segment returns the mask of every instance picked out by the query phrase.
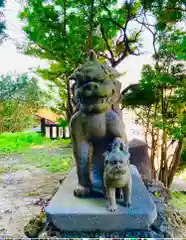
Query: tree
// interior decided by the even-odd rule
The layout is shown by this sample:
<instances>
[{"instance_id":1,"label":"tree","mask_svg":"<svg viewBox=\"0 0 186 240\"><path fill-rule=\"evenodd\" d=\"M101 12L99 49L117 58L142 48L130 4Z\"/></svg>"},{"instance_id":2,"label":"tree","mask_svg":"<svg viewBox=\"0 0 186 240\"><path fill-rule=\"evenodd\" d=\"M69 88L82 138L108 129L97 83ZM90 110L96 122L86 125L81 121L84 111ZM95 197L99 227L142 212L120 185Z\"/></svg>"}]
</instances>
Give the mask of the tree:
<instances>
[{"instance_id":1,"label":"tree","mask_svg":"<svg viewBox=\"0 0 186 240\"><path fill-rule=\"evenodd\" d=\"M158 0L142 0L142 4L145 11L146 12L151 13L152 15L156 20L156 27L160 30L165 30L167 26L173 25L181 21L183 21L185 20L185 16L186 10L185 0L166 0L162 1ZM147 24L147 26L151 26L151 24Z\"/></svg>"},{"instance_id":2,"label":"tree","mask_svg":"<svg viewBox=\"0 0 186 240\"><path fill-rule=\"evenodd\" d=\"M28 76L25 74L17 76L12 74L13 73L9 73L6 75L1 75L0 78L0 100L1 102L6 100L11 99L19 92L23 90L24 91L30 82L28 80ZM19 97L21 97L21 94L19 94Z\"/></svg>"},{"instance_id":3,"label":"tree","mask_svg":"<svg viewBox=\"0 0 186 240\"><path fill-rule=\"evenodd\" d=\"M154 56L155 60L155 64L153 67L149 65L144 65L142 72L142 76L139 85L133 86L124 91L123 102L129 106L136 109L135 111L140 120L141 120L146 131L146 140L151 150L150 157L155 176L167 186L170 187L177 170L178 170L183 149L186 130L186 116L185 112L186 98L185 71L183 62L177 61L177 40L183 33L183 31L175 27L169 27L168 30L161 31L156 35L156 39L159 45ZM141 99L137 102L138 95L136 93L140 93ZM149 92L150 98L148 98L147 92ZM131 89L131 92L127 91Z\"/></svg>"},{"instance_id":4,"label":"tree","mask_svg":"<svg viewBox=\"0 0 186 240\"><path fill-rule=\"evenodd\" d=\"M44 106L45 102L50 99L50 96L39 88L37 83L37 79L33 77L29 77L27 74L15 75L9 74L0 76L0 132L12 132L21 131L33 124L33 119L32 115L40 107Z\"/></svg>"},{"instance_id":5,"label":"tree","mask_svg":"<svg viewBox=\"0 0 186 240\"><path fill-rule=\"evenodd\" d=\"M53 81L61 89L65 86L67 95L65 104L68 120L73 111L70 88L69 77L73 70L87 58L87 53L90 48L94 48L102 61L108 61L114 68L130 54L139 55L139 39L142 29L131 31L128 30L129 25L135 17L140 8L140 1L135 1L131 2L125 1L120 7L116 7L117 0L107 0L103 1L99 0L79 0L75 2L63 0L62 1L56 0L51 1L37 0L30 0L19 17L26 22L24 30L29 40L24 49L26 54L33 55L43 59L47 59L51 61L50 69L39 69L39 73L46 79Z\"/></svg>"},{"instance_id":6,"label":"tree","mask_svg":"<svg viewBox=\"0 0 186 240\"><path fill-rule=\"evenodd\" d=\"M1 42L5 37L6 36L5 31L5 26L6 28L5 24L5 20L4 22L2 7L3 9L5 5L5 1L4 0L0 0L0 44Z\"/></svg>"}]
</instances>

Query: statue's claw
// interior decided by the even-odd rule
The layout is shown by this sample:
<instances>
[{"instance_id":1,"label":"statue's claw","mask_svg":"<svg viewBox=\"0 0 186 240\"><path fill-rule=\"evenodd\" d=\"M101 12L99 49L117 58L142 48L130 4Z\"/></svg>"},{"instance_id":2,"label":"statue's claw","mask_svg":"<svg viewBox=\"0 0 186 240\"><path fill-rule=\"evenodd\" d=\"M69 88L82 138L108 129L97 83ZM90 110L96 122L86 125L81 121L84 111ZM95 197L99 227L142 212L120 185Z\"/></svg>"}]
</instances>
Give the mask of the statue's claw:
<instances>
[{"instance_id":1,"label":"statue's claw","mask_svg":"<svg viewBox=\"0 0 186 240\"><path fill-rule=\"evenodd\" d=\"M77 197L81 198L85 197L89 197L90 195L90 189L86 187L80 186L80 185L74 189L74 195Z\"/></svg>"},{"instance_id":2,"label":"statue's claw","mask_svg":"<svg viewBox=\"0 0 186 240\"><path fill-rule=\"evenodd\" d=\"M110 206L109 209L111 212L116 212L118 209L116 205L114 206Z\"/></svg>"}]
</instances>

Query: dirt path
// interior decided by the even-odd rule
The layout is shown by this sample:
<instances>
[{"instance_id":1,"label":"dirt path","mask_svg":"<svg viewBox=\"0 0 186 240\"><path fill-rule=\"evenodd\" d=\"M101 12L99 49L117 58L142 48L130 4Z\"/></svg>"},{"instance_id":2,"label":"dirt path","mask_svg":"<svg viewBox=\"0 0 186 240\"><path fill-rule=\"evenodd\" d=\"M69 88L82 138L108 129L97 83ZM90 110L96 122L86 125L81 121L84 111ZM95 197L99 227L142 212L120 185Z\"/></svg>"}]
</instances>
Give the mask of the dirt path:
<instances>
[{"instance_id":1,"label":"dirt path","mask_svg":"<svg viewBox=\"0 0 186 240\"><path fill-rule=\"evenodd\" d=\"M40 213L41 208L38 204L40 199L48 199L52 195L59 183L59 179L65 177L60 173L49 173L45 170L35 167L35 166L23 163L23 159L22 155L13 155L15 156L4 157L0 157L0 169L6 169L6 172L0 174L0 212L1 210L0 219L0 236L6 236L19 238L22 237L26 237L24 234L24 227L30 220L35 215ZM22 169L15 171L9 171L7 170L13 166L17 166L15 167Z\"/></svg>"}]
</instances>

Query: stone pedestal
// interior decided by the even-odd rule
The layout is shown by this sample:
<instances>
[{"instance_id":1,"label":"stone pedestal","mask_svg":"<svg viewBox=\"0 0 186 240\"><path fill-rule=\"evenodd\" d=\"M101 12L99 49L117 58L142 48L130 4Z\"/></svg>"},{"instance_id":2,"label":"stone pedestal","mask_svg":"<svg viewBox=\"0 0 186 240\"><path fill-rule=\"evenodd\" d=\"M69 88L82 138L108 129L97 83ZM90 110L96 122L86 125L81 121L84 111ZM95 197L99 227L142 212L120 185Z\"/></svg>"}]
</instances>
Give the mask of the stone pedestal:
<instances>
[{"instance_id":1,"label":"stone pedestal","mask_svg":"<svg viewBox=\"0 0 186 240\"><path fill-rule=\"evenodd\" d=\"M75 168L72 170L64 181L60 188L49 204L45 210L49 221L53 223L56 227L62 231L73 231L84 232L105 231L109 232L113 231L138 230L143 230L148 229L157 217L156 208L146 188L145 187L137 170L135 166L131 166L132 178L133 183L132 192L132 204L130 208L126 208L118 203L119 208L117 212L109 212L107 208L107 200L100 198L86 198L88 199L77 198L73 195L73 191L77 184L76 170Z\"/></svg>"}]
</instances>

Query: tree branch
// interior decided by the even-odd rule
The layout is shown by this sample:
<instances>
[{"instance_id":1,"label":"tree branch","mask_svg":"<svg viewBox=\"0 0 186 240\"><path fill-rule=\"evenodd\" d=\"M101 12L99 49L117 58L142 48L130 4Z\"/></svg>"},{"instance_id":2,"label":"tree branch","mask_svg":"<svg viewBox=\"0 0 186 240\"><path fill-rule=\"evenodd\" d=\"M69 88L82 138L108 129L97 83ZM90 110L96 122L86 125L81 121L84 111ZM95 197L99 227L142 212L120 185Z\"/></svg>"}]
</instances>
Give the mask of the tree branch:
<instances>
[{"instance_id":1,"label":"tree branch","mask_svg":"<svg viewBox=\"0 0 186 240\"><path fill-rule=\"evenodd\" d=\"M157 52L155 44L156 40L155 35L156 37L156 30L154 33L152 30L149 26L151 26L156 27L153 25L149 25L147 22L146 24L143 20L142 22L140 21L136 18L135 21L144 26L145 28L146 26L146 29L150 31L152 35L153 39L153 46L155 54L156 56L157 54Z\"/></svg>"},{"instance_id":2,"label":"tree branch","mask_svg":"<svg viewBox=\"0 0 186 240\"><path fill-rule=\"evenodd\" d=\"M130 12L130 10L129 9L127 15L125 25L123 26L112 18L112 14L111 12L103 2L102 4L102 5L105 11L106 10L109 16L109 18L107 17L103 17L103 19L104 19L111 22L115 25L120 29L121 29L123 33L123 37L122 41L124 44L123 43L124 48L122 53L120 53L121 55L117 60L113 60L115 61L110 63L112 63L112 67L116 67L119 63L127 57L128 53L131 54L136 55L140 55L138 54L133 52L130 47L129 44L130 43L128 39L127 34L126 35L127 28L129 21L133 20L135 17ZM141 32L137 33L136 37L136 39L139 34Z\"/></svg>"},{"instance_id":3,"label":"tree branch","mask_svg":"<svg viewBox=\"0 0 186 240\"><path fill-rule=\"evenodd\" d=\"M101 23L100 30L101 32L104 40L106 44L108 50L111 56L111 58L109 59L111 62L112 65L114 62L114 55L112 51L110 46L109 45L108 40L105 34L104 29L102 24Z\"/></svg>"}]
</instances>

